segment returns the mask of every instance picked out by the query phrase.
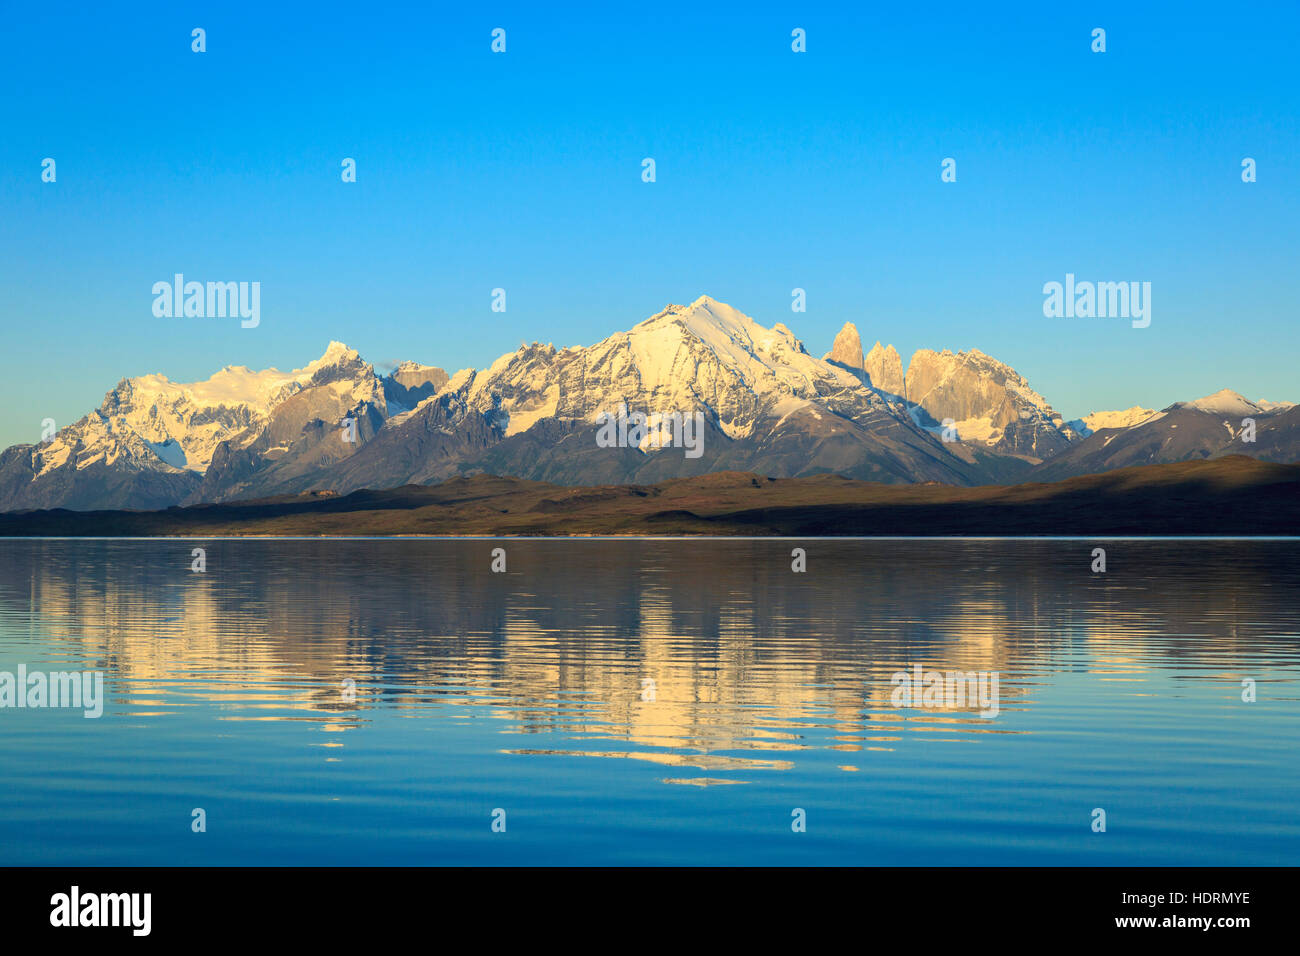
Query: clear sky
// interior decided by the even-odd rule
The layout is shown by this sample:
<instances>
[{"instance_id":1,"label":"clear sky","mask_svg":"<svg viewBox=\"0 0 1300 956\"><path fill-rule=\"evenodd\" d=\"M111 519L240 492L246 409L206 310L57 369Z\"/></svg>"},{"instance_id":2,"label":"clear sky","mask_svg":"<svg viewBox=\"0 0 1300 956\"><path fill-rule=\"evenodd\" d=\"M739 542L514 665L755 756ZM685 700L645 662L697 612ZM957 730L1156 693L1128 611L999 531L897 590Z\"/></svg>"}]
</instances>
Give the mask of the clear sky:
<instances>
[{"instance_id":1,"label":"clear sky","mask_svg":"<svg viewBox=\"0 0 1300 956\"><path fill-rule=\"evenodd\" d=\"M172 3L74 5L9 1L0 22L0 311L3 326L0 445L38 440L43 417L64 426L92 409L121 377L157 372L188 382L228 365L301 367L338 338L375 363L408 358L448 368L483 367L524 340L587 345L675 303L710 294L770 325L782 320L820 356L845 320L900 350L978 348L1015 366L1065 417L1136 404L1159 407L1229 387L1255 398L1300 400L1296 322L1300 319L1300 7L1279 4L740 4L444 5ZM1044 318L1042 285L1070 272L1082 279L1152 282L1152 325L1134 330L1126 320ZM260 281L261 326L243 330L236 319L156 319L151 286L179 271L189 279ZM807 289L807 312L791 313L792 288ZM944 157L957 159L957 182L939 181ZM342 158L356 158L357 183L341 182ZM1241 182L1242 158L1256 159L1258 182ZM192 28L206 29L207 53L191 52ZM507 312L490 311L494 287L507 289ZM807 53L791 52L793 28L807 30ZM506 29L506 53L490 52L494 27ZM1106 29L1106 53L1091 52L1093 28ZM55 158L57 182L41 182L43 158ZM642 182L643 157L655 158L657 182Z\"/></svg>"}]
</instances>

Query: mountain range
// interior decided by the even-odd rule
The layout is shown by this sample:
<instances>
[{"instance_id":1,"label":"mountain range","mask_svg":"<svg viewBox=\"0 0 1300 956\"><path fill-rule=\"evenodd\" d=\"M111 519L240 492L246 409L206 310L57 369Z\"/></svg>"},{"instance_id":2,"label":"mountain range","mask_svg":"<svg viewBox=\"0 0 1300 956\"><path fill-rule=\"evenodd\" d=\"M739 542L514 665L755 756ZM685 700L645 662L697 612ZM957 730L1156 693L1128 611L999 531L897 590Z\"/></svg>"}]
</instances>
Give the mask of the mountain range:
<instances>
[{"instance_id":1,"label":"mountain range","mask_svg":"<svg viewBox=\"0 0 1300 956\"><path fill-rule=\"evenodd\" d=\"M1099 411L1069 423L1012 367L980 351L918 350L905 368L897 349L877 343L865 354L856 327L847 323L823 358L816 358L784 323L768 327L705 295L687 306L674 305L589 347L522 346L483 369L445 370L408 361L381 375L353 349L333 341L321 357L292 372L226 367L203 382L182 384L157 374L122 379L95 410L40 443L13 446L0 453L0 512L33 509L151 509L298 494L393 488L486 473L565 485L641 485L721 471L740 471L781 478L829 474L884 483L939 483L961 486L1055 480L1118 468L1241 455L1278 463L1300 461L1300 408L1288 402L1251 401L1227 390L1160 410ZM701 454L691 458L632 417L628 441L602 442L602 416L624 413L702 413Z\"/></svg>"}]
</instances>

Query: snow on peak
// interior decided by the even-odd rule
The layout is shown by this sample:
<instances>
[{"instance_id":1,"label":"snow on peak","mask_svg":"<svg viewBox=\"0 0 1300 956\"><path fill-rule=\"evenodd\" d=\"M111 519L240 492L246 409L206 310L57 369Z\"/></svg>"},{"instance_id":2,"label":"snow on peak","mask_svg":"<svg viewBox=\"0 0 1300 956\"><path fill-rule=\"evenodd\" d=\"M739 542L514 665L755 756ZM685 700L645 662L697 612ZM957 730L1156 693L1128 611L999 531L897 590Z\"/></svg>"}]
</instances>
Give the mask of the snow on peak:
<instances>
[{"instance_id":1,"label":"snow on peak","mask_svg":"<svg viewBox=\"0 0 1300 956\"><path fill-rule=\"evenodd\" d=\"M707 308L720 307L735 312L736 310L706 294L702 294L695 300L691 303L690 308L702 307Z\"/></svg>"},{"instance_id":2,"label":"snow on peak","mask_svg":"<svg viewBox=\"0 0 1300 956\"><path fill-rule=\"evenodd\" d=\"M1176 403L1178 407L1188 408L1214 414L1243 415L1257 414L1265 410L1259 405L1250 401L1237 392L1225 388L1215 393L1193 401Z\"/></svg>"},{"instance_id":3,"label":"snow on peak","mask_svg":"<svg viewBox=\"0 0 1300 956\"><path fill-rule=\"evenodd\" d=\"M342 342L332 340L321 357L317 359L304 368L303 372L309 370L314 371L320 368L360 361L359 353Z\"/></svg>"},{"instance_id":4,"label":"snow on peak","mask_svg":"<svg viewBox=\"0 0 1300 956\"><path fill-rule=\"evenodd\" d=\"M719 365L737 373L745 384L760 391L769 385L774 374L789 389L798 390L801 384L831 374L845 387L858 383L855 377L841 373L809 355L805 347L782 322L768 328L731 306L704 295L679 311L661 314L605 341L627 337L643 377L665 386L671 385L672 360L679 359L682 348L693 349L701 346L713 355Z\"/></svg>"},{"instance_id":5,"label":"snow on peak","mask_svg":"<svg viewBox=\"0 0 1300 956\"><path fill-rule=\"evenodd\" d=\"M1112 411L1097 411L1069 423L1081 436L1086 437L1100 430L1130 428L1143 422L1157 414L1154 410L1135 405L1129 409Z\"/></svg>"},{"instance_id":6,"label":"snow on peak","mask_svg":"<svg viewBox=\"0 0 1300 956\"><path fill-rule=\"evenodd\" d=\"M755 330L762 329L753 319L737 310L706 295L698 298L687 307L675 313L675 318L700 339L716 339L719 333L734 340L752 338Z\"/></svg>"},{"instance_id":7,"label":"snow on peak","mask_svg":"<svg viewBox=\"0 0 1300 956\"><path fill-rule=\"evenodd\" d=\"M612 412L622 404L647 413L708 411L709 417L731 437L751 434L760 419L771 413L784 399L840 395L864 407L879 401L856 375L811 356L789 328L779 322L769 329L731 306L705 295L685 306L671 305L626 331L617 332L589 347L530 349L504 355L484 371L458 374L442 389L442 394L459 393L463 405L486 415L513 435L546 416L584 422L603 411Z\"/></svg>"},{"instance_id":8,"label":"snow on peak","mask_svg":"<svg viewBox=\"0 0 1300 956\"><path fill-rule=\"evenodd\" d=\"M99 461L113 463L124 457L135 467L205 472L221 442L250 440L264 425L277 405L306 388L326 383L336 392L355 392L360 399L378 403L382 396L370 367L361 361L357 352L339 341L331 342L322 357L303 367L285 373L274 367L255 371L243 365L228 365L205 380L189 383L174 382L160 373L122 379L105 397L99 409L61 430L49 444L40 450L42 472L66 462L75 451L77 469Z\"/></svg>"}]
</instances>

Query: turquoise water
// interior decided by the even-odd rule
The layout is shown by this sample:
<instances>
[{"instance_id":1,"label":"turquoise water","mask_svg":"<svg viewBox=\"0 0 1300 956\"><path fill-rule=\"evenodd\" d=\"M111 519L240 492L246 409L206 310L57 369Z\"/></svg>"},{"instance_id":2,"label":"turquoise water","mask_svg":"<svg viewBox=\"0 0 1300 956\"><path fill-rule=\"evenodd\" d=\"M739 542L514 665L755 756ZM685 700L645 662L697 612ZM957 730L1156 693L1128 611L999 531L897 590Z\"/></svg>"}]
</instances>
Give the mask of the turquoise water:
<instances>
[{"instance_id":1,"label":"turquoise water","mask_svg":"<svg viewBox=\"0 0 1300 956\"><path fill-rule=\"evenodd\" d=\"M102 670L106 686L104 716L87 720L77 709L0 709L0 864L1085 864L1299 864L1300 541L627 541L581 540L222 540L218 541L26 540L0 542L0 671ZM999 674L998 715L984 718L972 706L894 707L891 676L919 664L927 671ZM791 572L793 546L807 549L807 573ZM1094 546L1107 549L1107 573L1091 573ZM490 572L494 547L506 548L506 573ZM206 548L207 571L190 571L195 546ZM207 832L192 832L193 809L205 811ZM1093 809L1106 810L1106 832L1093 832ZM1257 700L1242 701L1244 678L1256 681ZM505 832L492 831L496 809L504 810Z\"/></svg>"}]
</instances>

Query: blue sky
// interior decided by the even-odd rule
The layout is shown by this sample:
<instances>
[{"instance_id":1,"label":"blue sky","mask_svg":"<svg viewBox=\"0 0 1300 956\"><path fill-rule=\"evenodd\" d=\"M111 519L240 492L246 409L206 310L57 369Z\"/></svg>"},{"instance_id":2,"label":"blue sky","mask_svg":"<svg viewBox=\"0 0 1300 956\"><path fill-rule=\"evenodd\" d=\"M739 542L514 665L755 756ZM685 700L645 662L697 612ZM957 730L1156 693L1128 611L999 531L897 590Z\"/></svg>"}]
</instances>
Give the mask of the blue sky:
<instances>
[{"instance_id":1,"label":"blue sky","mask_svg":"<svg viewBox=\"0 0 1300 956\"><path fill-rule=\"evenodd\" d=\"M0 445L38 440L43 417L64 425L86 413L120 377L159 371L178 381L200 379L224 365L300 367L339 338L374 362L409 358L447 368L482 367L525 340L588 345L663 308L708 293L770 325L782 320L819 355L846 320L909 357L915 348L978 348L1013 365L1066 416L1139 404L1156 407L1229 387L1256 398L1300 400L1295 367L1300 313L1300 68L1296 68L1297 5L920 5L904 11L861 4L654 4L619 6L491 6L469 12L427 5L136 4L128 8L8 3L0 43L0 320L3 324ZM1082 279L1152 282L1152 326L1134 330L1126 320L1044 318L1042 285L1070 272ZM262 324L243 330L236 319L155 319L150 286L179 272L191 279L260 281ZM957 159L957 183L940 183L942 158ZM507 53L490 52L492 28L507 29ZM1090 52L1092 28L1107 29L1107 53ZM357 159L357 183L340 182L342 158ZM807 289L807 312L790 312L793 287ZM1258 161L1258 183L1240 181L1245 156ZM42 158L57 160L57 183L41 183ZM207 30L207 53L190 51L192 28ZM507 312L490 311L492 288L507 289ZM808 53L790 51L793 28L806 29ZM641 182L641 160L656 159L657 182Z\"/></svg>"}]
</instances>

